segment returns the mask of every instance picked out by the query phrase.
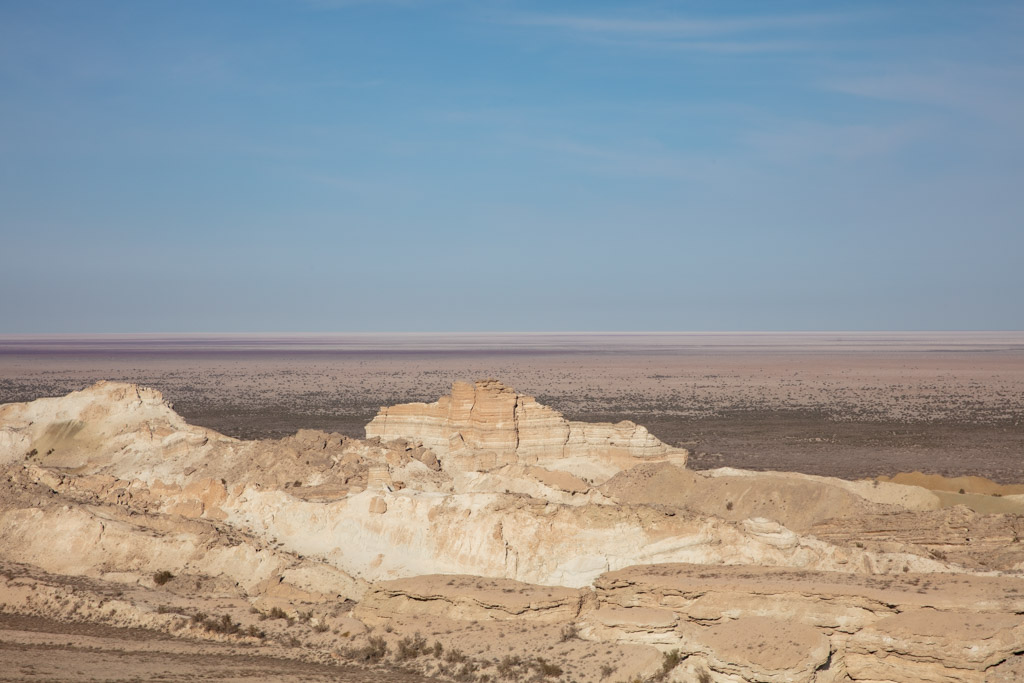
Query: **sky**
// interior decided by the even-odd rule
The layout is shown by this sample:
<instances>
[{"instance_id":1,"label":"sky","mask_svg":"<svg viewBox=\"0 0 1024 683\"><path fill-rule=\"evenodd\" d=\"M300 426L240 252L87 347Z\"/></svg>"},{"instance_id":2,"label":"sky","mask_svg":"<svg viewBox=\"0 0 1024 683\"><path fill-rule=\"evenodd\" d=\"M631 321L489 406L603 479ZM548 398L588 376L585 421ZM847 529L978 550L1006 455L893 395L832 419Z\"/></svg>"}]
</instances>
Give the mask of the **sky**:
<instances>
[{"instance_id":1,"label":"sky","mask_svg":"<svg viewBox=\"0 0 1024 683\"><path fill-rule=\"evenodd\" d=\"M168 332L934 330L1024 330L1024 5L1018 2L547 2L427 0L0 0L0 333Z\"/></svg>"}]
</instances>

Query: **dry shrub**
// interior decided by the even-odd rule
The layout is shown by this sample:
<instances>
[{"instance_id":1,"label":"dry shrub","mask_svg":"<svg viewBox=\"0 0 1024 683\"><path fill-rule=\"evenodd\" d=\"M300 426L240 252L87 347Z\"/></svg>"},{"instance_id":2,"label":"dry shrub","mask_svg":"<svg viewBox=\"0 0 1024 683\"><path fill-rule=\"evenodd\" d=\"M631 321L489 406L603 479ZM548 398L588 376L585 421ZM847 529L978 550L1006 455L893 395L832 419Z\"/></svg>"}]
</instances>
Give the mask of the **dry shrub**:
<instances>
[{"instance_id":1,"label":"dry shrub","mask_svg":"<svg viewBox=\"0 0 1024 683\"><path fill-rule=\"evenodd\" d=\"M548 662L544 659L539 657L534 662L534 667L541 676L548 677L557 677L563 674L562 668L553 663Z\"/></svg>"},{"instance_id":2,"label":"dry shrub","mask_svg":"<svg viewBox=\"0 0 1024 683\"><path fill-rule=\"evenodd\" d=\"M350 654L354 659L365 662L378 662L382 660L387 656L388 648L386 640L382 637L378 636L369 636L367 640L367 644L350 652Z\"/></svg>"},{"instance_id":3,"label":"dry shrub","mask_svg":"<svg viewBox=\"0 0 1024 683\"><path fill-rule=\"evenodd\" d=\"M413 636L400 639L397 645L398 649L396 655L397 661L402 661L417 658L427 651L426 639L418 632Z\"/></svg>"},{"instance_id":4,"label":"dry shrub","mask_svg":"<svg viewBox=\"0 0 1024 683\"><path fill-rule=\"evenodd\" d=\"M682 656L677 648L663 654L663 659L661 669L650 679L653 681L663 681L667 679L672 670L676 668L682 660Z\"/></svg>"}]
</instances>

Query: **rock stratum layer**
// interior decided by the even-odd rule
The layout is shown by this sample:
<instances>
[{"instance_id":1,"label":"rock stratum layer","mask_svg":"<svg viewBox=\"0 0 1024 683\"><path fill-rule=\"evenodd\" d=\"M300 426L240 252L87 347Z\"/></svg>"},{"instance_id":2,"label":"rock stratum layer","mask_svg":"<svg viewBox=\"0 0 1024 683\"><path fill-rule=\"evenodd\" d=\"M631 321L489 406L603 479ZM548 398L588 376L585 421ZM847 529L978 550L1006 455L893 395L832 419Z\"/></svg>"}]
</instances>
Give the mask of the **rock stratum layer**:
<instances>
[{"instance_id":1,"label":"rock stratum layer","mask_svg":"<svg viewBox=\"0 0 1024 683\"><path fill-rule=\"evenodd\" d=\"M641 426L628 421L616 423L589 423L568 421L558 412L493 380L472 383L456 382L450 394L433 403L412 403L383 408L366 427L366 437L384 440L401 439L420 443L437 454L446 470L486 470L505 465L522 464L539 465L602 481L615 472L648 459L669 460L684 467L688 451L667 446Z\"/></svg>"},{"instance_id":2,"label":"rock stratum layer","mask_svg":"<svg viewBox=\"0 0 1024 683\"><path fill-rule=\"evenodd\" d=\"M279 656L412 668L446 680L624 680L644 675L658 680L765 681L1016 681L1024 670L1024 516L1015 495L956 494L901 484L722 469L701 474L684 469L686 451L665 445L636 424L578 424L494 381L458 384L436 403L385 407L367 427L365 441L310 430L276 441L240 441L185 423L158 392L128 384L101 383L68 396L0 406L0 599L6 612L154 629L181 636L243 641Z\"/></svg>"}]
</instances>

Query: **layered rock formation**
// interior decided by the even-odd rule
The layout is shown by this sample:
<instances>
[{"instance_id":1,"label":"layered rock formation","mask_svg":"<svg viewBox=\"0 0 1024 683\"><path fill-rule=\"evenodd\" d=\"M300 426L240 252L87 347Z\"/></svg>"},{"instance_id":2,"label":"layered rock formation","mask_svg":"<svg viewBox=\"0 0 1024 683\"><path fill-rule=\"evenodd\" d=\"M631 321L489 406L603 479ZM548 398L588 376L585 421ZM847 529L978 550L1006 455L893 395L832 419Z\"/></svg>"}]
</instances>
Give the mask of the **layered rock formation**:
<instances>
[{"instance_id":1,"label":"layered rock formation","mask_svg":"<svg viewBox=\"0 0 1024 683\"><path fill-rule=\"evenodd\" d=\"M451 394L433 403L412 403L383 408L366 427L366 436L384 441L399 439L421 444L436 453L446 470L486 470L513 464L536 464L602 481L616 471L627 468L644 459L668 460L680 466L685 466L687 450L667 446L641 426L628 421L617 423L588 423L567 421L560 413L493 380L472 383L455 382Z\"/></svg>"},{"instance_id":2,"label":"layered rock formation","mask_svg":"<svg viewBox=\"0 0 1024 683\"><path fill-rule=\"evenodd\" d=\"M775 569L752 572L749 567L663 564L633 567L599 576L591 587L575 591L460 576L436 575L376 583L356 610L357 617L377 625L399 617L411 621L441 618L472 623L486 621L550 622L593 642L654 646L679 653L681 680L711 671L712 680L777 682L806 681L986 681L1017 668L1024 645L1024 577L942 575L907 573L881 578L846 573Z\"/></svg>"},{"instance_id":3,"label":"layered rock formation","mask_svg":"<svg viewBox=\"0 0 1024 683\"><path fill-rule=\"evenodd\" d=\"M991 669L1024 650L1024 577L927 574L910 573L877 579L854 574L768 569L753 574L742 568L681 565L636 567L603 575L594 583L598 607L581 618L587 632L598 638L652 643L675 647L713 670L740 676L743 680L776 681L890 680L895 681L985 681ZM798 625L799 635L791 638L794 625ZM730 655L729 647L746 648ZM718 642L723 636L731 645Z\"/></svg>"},{"instance_id":4,"label":"layered rock formation","mask_svg":"<svg viewBox=\"0 0 1024 683\"><path fill-rule=\"evenodd\" d=\"M504 579L482 579L476 576L456 575L425 575L412 578L377 582L356 608L355 614L369 620L385 621L397 615L431 615L460 620L525 620L568 624L577 620L588 596L586 592L562 587L541 586Z\"/></svg>"},{"instance_id":5,"label":"layered rock formation","mask_svg":"<svg viewBox=\"0 0 1024 683\"><path fill-rule=\"evenodd\" d=\"M665 679L729 681L954 681L1013 680L1023 654L1024 518L1010 511L983 515L918 486L723 469L702 474L684 469L685 452L664 445L639 426L578 424L493 381L457 385L436 403L386 407L367 427L366 441L308 430L274 441L240 441L185 423L157 391L107 382L64 397L0 407L0 598L8 611L152 628L190 637L238 638L267 629L283 654L370 662L385 640L396 662L442 677L472 680L490 665L492 679L542 677L594 681L664 673ZM307 625L301 648L292 634L259 626L273 607ZM213 605L231 606L220 628L185 616ZM433 664L413 636L418 630L437 638ZM487 652L499 638L509 657L500 668ZM81 607L69 612L69 586L77 586ZM108 596L126 592L132 597L104 611ZM387 637L370 633L381 624Z\"/></svg>"}]
</instances>

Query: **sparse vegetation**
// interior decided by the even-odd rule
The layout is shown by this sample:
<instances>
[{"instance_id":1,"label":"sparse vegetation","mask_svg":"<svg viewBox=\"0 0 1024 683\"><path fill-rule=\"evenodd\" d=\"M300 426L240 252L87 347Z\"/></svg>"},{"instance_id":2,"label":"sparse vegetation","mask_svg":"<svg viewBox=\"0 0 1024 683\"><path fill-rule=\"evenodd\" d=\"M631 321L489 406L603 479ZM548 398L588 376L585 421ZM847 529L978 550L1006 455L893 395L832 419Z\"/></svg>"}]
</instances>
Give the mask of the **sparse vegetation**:
<instances>
[{"instance_id":1,"label":"sparse vegetation","mask_svg":"<svg viewBox=\"0 0 1024 683\"><path fill-rule=\"evenodd\" d=\"M579 631L576 624L567 624L562 630L560 636L560 643L579 638Z\"/></svg>"},{"instance_id":2,"label":"sparse vegetation","mask_svg":"<svg viewBox=\"0 0 1024 683\"><path fill-rule=\"evenodd\" d=\"M479 667L474 661L465 661L460 669L452 674L454 681L468 683L476 683L477 679L476 672Z\"/></svg>"},{"instance_id":3,"label":"sparse vegetation","mask_svg":"<svg viewBox=\"0 0 1024 683\"><path fill-rule=\"evenodd\" d=\"M169 606L170 605L159 605L155 611L159 614L184 614L185 612L182 608Z\"/></svg>"},{"instance_id":4,"label":"sparse vegetation","mask_svg":"<svg viewBox=\"0 0 1024 683\"><path fill-rule=\"evenodd\" d=\"M563 669L555 664L547 661L543 658L538 657L534 661L533 665L536 670L541 676L548 677L557 677L563 675Z\"/></svg>"},{"instance_id":5,"label":"sparse vegetation","mask_svg":"<svg viewBox=\"0 0 1024 683\"><path fill-rule=\"evenodd\" d=\"M402 661L416 658L426 653L427 649L426 639L418 632L414 636L401 638L397 645L397 651L395 656L398 661Z\"/></svg>"},{"instance_id":6,"label":"sparse vegetation","mask_svg":"<svg viewBox=\"0 0 1024 683\"><path fill-rule=\"evenodd\" d=\"M682 656L677 648L663 654L662 664L660 670L650 678L650 681L665 681L669 675L679 664L682 660Z\"/></svg>"},{"instance_id":7,"label":"sparse vegetation","mask_svg":"<svg viewBox=\"0 0 1024 683\"><path fill-rule=\"evenodd\" d=\"M292 619L284 610L276 606L267 612L260 614L259 618L260 620L275 619L280 619L291 623Z\"/></svg>"},{"instance_id":8,"label":"sparse vegetation","mask_svg":"<svg viewBox=\"0 0 1024 683\"><path fill-rule=\"evenodd\" d=\"M388 650L388 646L386 640L380 636L368 636L366 645L351 652L350 655L355 659L359 661L371 663L379 662L387 656Z\"/></svg>"},{"instance_id":9,"label":"sparse vegetation","mask_svg":"<svg viewBox=\"0 0 1024 683\"><path fill-rule=\"evenodd\" d=\"M512 677L516 674L518 669L522 667L524 663L519 656L510 656L506 655L501 659L497 665L497 672L503 677L508 678Z\"/></svg>"},{"instance_id":10,"label":"sparse vegetation","mask_svg":"<svg viewBox=\"0 0 1024 683\"><path fill-rule=\"evenodd\" d=\"M197 612L192 617L193 624L201 627L210 632L219 633L229 635L240 635L242 631L240 623L234 622L228 614L224 614L217 618L210 617L202 612Z\"/></svg>"},{"instance_id":11,"label":"sparse vegetation","mask_svg":"<svg viewBox=\"0 0 1024 683\"><path fill-rule=\"evenodd\" d=\"M166 584L174 578L174 576L170 571L162 570L157 572L152 576L153 580L156 585L161 586Z\"/></svg>"},{"instance_id":12,"label":"sparse vegetation","mask_svg":"<svg viewBox=\"0 0 1024 683\"><path fill-rule=\"evenodd\" d=\"M207 629L215 632L229 634L236 634L240 632L240 624L232 620L229 615L225 614L217 620L207 623Z\"/></svg>"}]
</instances>

